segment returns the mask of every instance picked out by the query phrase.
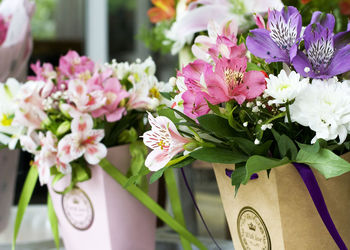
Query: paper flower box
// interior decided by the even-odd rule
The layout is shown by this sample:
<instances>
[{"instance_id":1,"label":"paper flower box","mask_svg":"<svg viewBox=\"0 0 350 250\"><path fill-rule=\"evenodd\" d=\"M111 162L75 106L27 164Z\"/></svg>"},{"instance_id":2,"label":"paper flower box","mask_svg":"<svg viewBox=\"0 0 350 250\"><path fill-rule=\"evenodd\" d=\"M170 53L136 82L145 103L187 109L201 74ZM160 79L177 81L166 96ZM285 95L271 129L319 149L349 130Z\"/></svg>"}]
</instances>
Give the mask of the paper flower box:
<instances>
[{"instance_id":1,"label":"paper flower box","mask_svg":"<svg viewBox=\"0 0 350 250\"><path fill-rule=\"evenodd\" d=\"M72 250L80 249L89 250L101 249L108 250L121 249L125 250L142 249L147 250L155 248L156 217L145 207L138 201L98 166L91 166L91 179L87 181L79 183L72 191L64 195L55 193L50 185L49 189L53 202L54 208L58 218L60 231L66 250ZM108 149L108 154L107 159L125 174L129 166L130 161L129 144ZM54 185L54 190L62 190L71 183L68 175ZM157 196L157 183L149 186L149 195L155 200Z\"/></svg>"},{"instance_id":2,"label":"paper flower box","mask_svg":"<svg viewBox=\"0 0 350 250\"><path fill-rule=\"evenodd\" d=\"M339 249L326 228L318 212L302 179L293 165L289 164L272 169L268 178L266 171L258 172L258 179L252 179L245 185L241 185L235 198L235 189L231 184L231 180L226 174L226 169L233 170L235 165L213 164L225 212L234 246L236 250L241 249L306 249L310 250L327 249ZM350 247L350 219L349 215L350 201L350 173L326 180L318 171L313 171L321 190L330 215L339 233L346 245ZM349 162L350 154L348 153L342 156Z\"/></svg>"}]
</instances>

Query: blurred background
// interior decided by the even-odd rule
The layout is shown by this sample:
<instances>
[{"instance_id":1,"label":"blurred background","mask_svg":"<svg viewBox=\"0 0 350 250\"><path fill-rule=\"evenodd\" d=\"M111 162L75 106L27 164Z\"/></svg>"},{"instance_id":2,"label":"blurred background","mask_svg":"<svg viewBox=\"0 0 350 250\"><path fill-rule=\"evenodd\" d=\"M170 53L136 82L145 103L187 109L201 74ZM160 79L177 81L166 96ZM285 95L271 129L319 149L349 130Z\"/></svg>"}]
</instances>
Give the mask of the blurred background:
<instances>
[{"instance_id":1,"label":"blurred background","mask_svg":"<svg viewBox=\"0 0 350 250\"><path fill-rule=\"evenodd\" d=\"M145 60L150 54L156 63L158 78L164 81L175 75L178 62L177 56L166 55L159 52L151 52L140 38L145 36L151 26L146 12L151 6L151 2L146 0L36 0L36 10L31 23L33 39L33 52L28 65L28 75L34 75L29 65L38 61L47 62L58 65L59 57L65 54L70 50L75 50L81 55L86 55L99 62L105 62L115 59L119 62L124 61L131 62L138 58ZM193 166L189 166L185 170L194 190L197 201L205 219L214 236L219 239L230 239L225 217L213 171L211 167L202 163L197 163ZM187 226L190 231L199 236L209 237L194 208L193 203L183 182L182 178L178 178L186 220ZM21 153L18 172L14 205L18 203L19 196L28 170L28 164L31 159L29 154ZM38 184L30 204L46 204L47 198L47 188ZM167 201L164 186L161 182L159 200L166 207ZM163 224L159 222L159 227L163 228Z\"/></svg>"}]
</instances>

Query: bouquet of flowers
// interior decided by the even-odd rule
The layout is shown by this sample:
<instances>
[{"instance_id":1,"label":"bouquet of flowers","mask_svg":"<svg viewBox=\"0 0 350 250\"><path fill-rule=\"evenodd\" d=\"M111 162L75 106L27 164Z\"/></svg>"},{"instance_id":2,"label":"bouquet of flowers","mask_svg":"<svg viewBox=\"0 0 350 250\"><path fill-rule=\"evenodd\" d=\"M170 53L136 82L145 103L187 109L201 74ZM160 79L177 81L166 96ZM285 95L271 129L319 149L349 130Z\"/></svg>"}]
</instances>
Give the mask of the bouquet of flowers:
<instances>
[{"instance_id":1,"label":"bouquet of flowers","mask_svg":"<svg viewBox=\"0 0 350 250\"><path fill-rule=\"evenodd\" d=\"M178 73L176 79L177 91L174 95L172 109L160 109L158 113L165 116L154 118L149 114L152 131L146 132L143 137L145 144L155 150L147 157L163 155L162 161L146 161L148 167L153 171L162 170L171 161L198 159L214 162L236 163L239 168L232 176L235 180L234 185L246 183L252 173L293 161L306 163L320 171L327 178L337 176L350 170L350 164L337 156L349 150L349 117L348 94L350 82L344 78L350 69L350 65L344 62L349 59L348 30L334 34L335 19L333 15L314 11L311 22L306 28L302 27L302 18L297 9L292 6L270 11L266 29L263 19L257 21L259 28L251 30L247 37L241 36L237 38L237 29L233 20L218 28L217 33L209 29L214 38L206 37L206 43L196 44L191 48L198 59L182 68ZM266 161L271 164L258 164L258 159ZM246 173L239 178L235 175L242 171Z\"/></svg>"},{"instance_id":2,"label":"bouquet of flowers","mask_svg":"<svg viewBox=\"0 0 350 250\"><path fill-rule=\"evenodd\" d=\"M302 17L297 8L288 5L279 10L269 10L267 24L261 16L255 19L258 28L250 30L249 34L237 36L237 26L234 20L209 26L208 31L209 36L204 36L192 46L192 51L197 59L183 67L177 74L176 83L177 87L172 94L173 105L169 108L160 108L156 119L149 113L149 119L152 129L143 135L144 144L153 150L146 159L146 165L158 178L165 169L185 166L197 159L214 163L235 164L235 170L229 174L237 192L241 184L246 184L255 173L292 163L298 168L314 168L327 178L335 177L350 171L350 163L339 156L350 150L350 105L349 101L350 83L346 74L350 69L350 64L346 62L350 59L349 30L335 33L336 20L333 15L315 11L306 27L302 27Z\"/></svg>"},{"instance_id":3,"label":"bouquet of flowers","mask_svg":"<svg viewBox=\"0 0 350 250\"><path fill-rule=\"evenodd\" d=\"M75 51L69 51L66 55L61 57L57 69L47 62L42 65L38 62L32 66L36 76L29 77L29 81L21 84L14 79L8 79L6 83L1 86L1 137L1 143L13 149L19 140L22 149L34 155L33 165L37 167L41 185L49 183L52 170L62 174L74 172L75 166L87 170L87 164L97 165L107 154L107 148L120 144L136 142L138 135L144 130L143 117L146 110L153 110L163 101L160 91L166 91L167 84L158 81L155 75L155 65L151 58L131 64L112 62L111 64L97 65L87 57L78 55Z\"/></svg>"}]
</instances>

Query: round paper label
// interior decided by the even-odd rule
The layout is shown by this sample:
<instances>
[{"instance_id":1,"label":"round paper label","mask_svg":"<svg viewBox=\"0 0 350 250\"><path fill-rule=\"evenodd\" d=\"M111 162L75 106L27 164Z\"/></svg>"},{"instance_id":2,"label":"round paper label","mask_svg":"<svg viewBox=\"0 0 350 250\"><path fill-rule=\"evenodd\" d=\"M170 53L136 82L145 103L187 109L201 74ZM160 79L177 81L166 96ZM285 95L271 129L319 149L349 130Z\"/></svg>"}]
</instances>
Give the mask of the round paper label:
<instances>
[{"instance_id":1,"label":"round paper label","mask_svg":"<svg viewBox=\"0 0 350 250\"><path fill-rule=\"evenodd\" d=\"M62 196L62 205L64 213L67 219L73 227L79 230L87 230L93 224L94 214L93 207L89 198L86 193L79 188L75 188L68 193Z\"/></svg>"},{"instance_id":2,"label":"round paper label","mask_svg":"<svg viewBox=\"0 0 350 250\"><path fill-rule=\"evenodd\" d=\"M250 207L243 207L238 216L237 223L237 228L239 236L243 249L248 250L271 250L271 243L269 234L264 222L261 217L257 212L257 211Z\"/></svg>"}]
</instances>

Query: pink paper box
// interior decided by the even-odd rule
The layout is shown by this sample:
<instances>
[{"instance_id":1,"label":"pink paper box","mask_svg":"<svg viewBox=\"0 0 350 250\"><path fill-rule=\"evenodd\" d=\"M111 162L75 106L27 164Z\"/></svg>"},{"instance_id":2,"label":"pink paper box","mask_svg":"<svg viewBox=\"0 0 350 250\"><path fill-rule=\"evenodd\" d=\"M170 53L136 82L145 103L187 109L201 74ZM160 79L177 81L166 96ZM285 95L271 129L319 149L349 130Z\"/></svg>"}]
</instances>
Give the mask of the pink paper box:
<instances>
[{"instance_id":1,"label":"pink paper box","mask_svg":"<svg viewBox=\"0 0 350 250\"><path fill-rule=\"evenodd\" d=\"M77 184L78 188L63 196L54 192L50 186L49 189L53 202L54 207L59 221L60 235L63 239L66 250L151 250L155 249L156 217L145 207L114 180L99 166L91 166L91 170L92 178L88 181ZM107 159L117 167L121 172L126 173L130 163L129 144L108 149ZM70 182L70 176L66 176L55 184L54 188L57 190L63 190ZM156 200L158 184L155 183L149 186L149 193L152 198Z\"/></svg>"},{"instance_id":2,"label":"pink paper box","mask_svg":"<svg viewBox=\"0 0 350 250\"><path fill-rule=\"evenodd\" d=\"M17 170L19 157L19 150L2 149L0 152L0 232L5 229L8 223L8 220L10 216L10 209L12 205L14 196L15 187Z\"/></svg>"}]
</instances>

